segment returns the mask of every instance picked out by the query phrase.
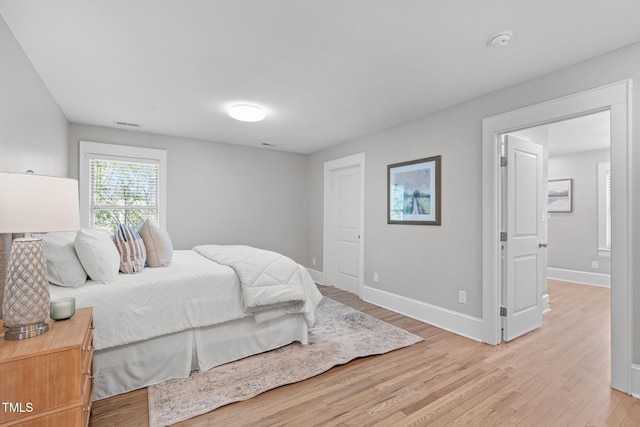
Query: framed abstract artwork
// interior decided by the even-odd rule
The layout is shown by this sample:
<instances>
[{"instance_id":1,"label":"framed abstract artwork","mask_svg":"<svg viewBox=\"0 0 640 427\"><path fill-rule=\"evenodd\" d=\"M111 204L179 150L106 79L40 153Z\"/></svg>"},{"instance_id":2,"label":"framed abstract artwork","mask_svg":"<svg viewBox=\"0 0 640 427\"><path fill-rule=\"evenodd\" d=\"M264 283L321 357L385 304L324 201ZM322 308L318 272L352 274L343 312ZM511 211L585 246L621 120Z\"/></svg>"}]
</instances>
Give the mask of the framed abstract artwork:
<instances>
[{"instance_id":1,"label":"framed abstract artwork","mask_svg":"<svg viewBox=\"0 0 640 427\"><path fill-rule=\"evenodd\" d=\"M572 188L573 180L569 178L570 179L556 179L548 181L548 212L572 212Z\"/></svg>"},{"instance_id":2,"label":"framed abstract artwork","mask_svg":"<svg viewBox=\"0 0 640 427\"><path fill-rule=\"evenodd\" d=\"M441 187L440 183L441 171L441 156L435 156L406 162L388 165L387 176L387 188L388 194L387 198L388 224L441 225Z\"/></svg>"}]
</instances>

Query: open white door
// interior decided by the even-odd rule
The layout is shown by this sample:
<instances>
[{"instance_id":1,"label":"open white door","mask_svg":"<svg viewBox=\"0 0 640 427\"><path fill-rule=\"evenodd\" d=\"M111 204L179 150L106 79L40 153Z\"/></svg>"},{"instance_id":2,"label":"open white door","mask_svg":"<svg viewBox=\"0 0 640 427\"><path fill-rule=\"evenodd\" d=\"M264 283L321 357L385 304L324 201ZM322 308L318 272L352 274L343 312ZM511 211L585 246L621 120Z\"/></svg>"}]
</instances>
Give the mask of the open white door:
<instances>
[{"instance_id":1,"label":"open white door","mask_svg":"<svg viewBox=\"0 0 640 427\"><path fill-rule=\"evenodd\" d=\"M510 341L542 325L542 293L544 276L542 252L545 248L543 222L546 208L545 199L545 188L543 180L543 146L512 136L505 136L505 150L507 162L504 176L506 180L506 211L504 215L506 235L506 240L503 245L503 310L503 340Z\"/></svg>"}]
</instances>

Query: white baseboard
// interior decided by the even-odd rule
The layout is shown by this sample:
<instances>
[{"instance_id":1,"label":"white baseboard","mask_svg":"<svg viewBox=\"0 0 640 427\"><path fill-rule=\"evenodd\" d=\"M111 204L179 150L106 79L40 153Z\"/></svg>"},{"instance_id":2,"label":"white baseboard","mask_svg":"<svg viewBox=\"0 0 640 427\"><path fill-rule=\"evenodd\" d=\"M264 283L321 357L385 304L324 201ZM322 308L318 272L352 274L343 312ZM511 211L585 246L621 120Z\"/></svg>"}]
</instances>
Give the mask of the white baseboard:
<instances>
[{"instance_id":1,"label":"white baseboard","mask_svg":"<svg viewBox=\"0 0 640 427\"><path fill-rule=\"evenodd\" d=\"M611 282L610 275L608 274L580 271L548 267L547 272L547 278L554 279L589 285L604 287L611 287Z\"/></svg>"},{"instance_id":2,"label":"white baseboard","mask_svg":"<svg viewBox=\"0 0 640 427\"><path fill-rule=\"evenodd\" d=\"M316 284L325 286L324 283L324 276L323 272L322 272L306 267L307 270Z\"/></svg>"},{"instance_id":3,"label":"white baseboard","mask_svg":"<svg viewBox=\"0 0 640 427\"><path fill-rule=\"evenodd\" d=\"M385 291L365 286L364 285L361 299L366 301L440 328L457 334L476 341L482 342L483 332L483 323L482 319L432 305Z\"/></svg>"},{"instance_id":4,"label":"white baseboard","mask_svg":"<svg viewBox=\"0 0 640 427\"><path fill-rule=\"evenodd\" d=\"M631 395L636 398L640 400L640 365L632 364L631 374Z\"/></svg>"}]
</instances>

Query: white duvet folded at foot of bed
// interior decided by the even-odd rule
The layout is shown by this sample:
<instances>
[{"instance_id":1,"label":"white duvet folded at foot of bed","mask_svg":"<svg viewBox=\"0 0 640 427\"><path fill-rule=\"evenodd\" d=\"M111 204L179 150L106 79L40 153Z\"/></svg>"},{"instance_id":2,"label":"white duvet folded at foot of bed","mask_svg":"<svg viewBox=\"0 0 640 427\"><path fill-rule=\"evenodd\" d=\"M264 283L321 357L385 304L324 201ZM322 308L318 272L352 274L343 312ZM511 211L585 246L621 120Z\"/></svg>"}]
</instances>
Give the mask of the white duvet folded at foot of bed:
<instances>
[{"instance_id":1,"label":"white duvet folded at foot of bed","mask_svg":"<svg viewBox=\"0 0 640 427\"><path fill-rule=\"evenodd\" d=\"M257 321L264 321L289 313L304 313L309 326L313 326L314 320L313 314L315 306L323 299L314 282L306 269L291 259L279 253L243 245L200 245L192 249L207 258L220 264L233 268L240 280L242 298L245 308L256 316Z\"/></svg>"}]
</instances>

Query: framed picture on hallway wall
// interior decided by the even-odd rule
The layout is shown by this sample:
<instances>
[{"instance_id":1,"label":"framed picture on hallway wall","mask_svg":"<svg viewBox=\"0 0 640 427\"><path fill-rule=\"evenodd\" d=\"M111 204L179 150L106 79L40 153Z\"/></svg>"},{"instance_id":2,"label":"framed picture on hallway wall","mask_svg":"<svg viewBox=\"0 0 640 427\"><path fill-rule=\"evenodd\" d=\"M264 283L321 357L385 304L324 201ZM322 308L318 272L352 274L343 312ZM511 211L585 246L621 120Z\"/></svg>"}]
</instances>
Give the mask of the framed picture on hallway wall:
<instances>
[{"instance_id":1,"label":"framed picture on hallway wall","mask_svg":"<svg viewBox=\"0 0 640 427\"><path fill-rule=\"evenodd\" d=\"M548 212L572 212L572 189L573 179L554 179L548 181Z\"/></svg>"},{"instance_id":2,"label":"framed picture on hallway wall","mask_svg":"<svg viewBox=\"0 0 640 427\"><path fill-rule=\"evenodd\" d=\"M440 207L441 203L441 187L440 183L441 171L441 156L435 156L406 162L388 165L387 178L387 187L388 193L387 202L388 224L441 225Z\"/></svg>"}]
</instances>

